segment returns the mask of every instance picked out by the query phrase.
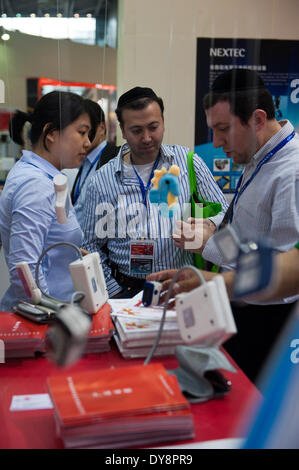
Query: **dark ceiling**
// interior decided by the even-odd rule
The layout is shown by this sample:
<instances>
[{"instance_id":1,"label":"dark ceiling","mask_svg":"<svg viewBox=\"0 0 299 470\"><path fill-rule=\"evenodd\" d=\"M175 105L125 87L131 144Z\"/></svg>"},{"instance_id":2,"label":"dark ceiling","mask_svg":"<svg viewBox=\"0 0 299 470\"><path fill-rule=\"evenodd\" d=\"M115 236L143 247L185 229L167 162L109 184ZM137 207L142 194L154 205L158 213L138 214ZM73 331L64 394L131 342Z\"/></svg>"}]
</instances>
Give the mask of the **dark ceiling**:
<instances>
[{"instance_id":1,"label":"dark ceiling","mask_svg":"<svg viewBox=\"0 0 299 470\"><path fill-rule=\"evenodd\" d=\"M35 12L36 16L44 16L45 14L49 14L53 17L60 13L65 17L72 17L77 13L83 17L91 13L93 17L97 17L98 18L107 15L107 11L116 11L117 7L117 0L0 0L0 15L5 14L9 17L15 17L18 13L25 17Z\"/></svg>"}]
</instances>

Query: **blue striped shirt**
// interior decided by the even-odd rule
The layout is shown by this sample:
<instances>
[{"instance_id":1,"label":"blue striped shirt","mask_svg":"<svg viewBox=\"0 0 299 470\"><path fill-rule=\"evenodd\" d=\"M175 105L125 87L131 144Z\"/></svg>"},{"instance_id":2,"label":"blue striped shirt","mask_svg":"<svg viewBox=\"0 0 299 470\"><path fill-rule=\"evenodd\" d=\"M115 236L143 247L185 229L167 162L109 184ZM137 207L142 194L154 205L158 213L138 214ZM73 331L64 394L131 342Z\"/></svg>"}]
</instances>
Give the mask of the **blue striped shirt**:
<instances>
[{"instance_id":1,"label":"blue striped shirt","mask_svg":"<svg viewBox=\"0 0 299 470\"><path fill-rule=\"evenodd\" d=\"M23 150L22 157L14 166L9 173L0 200L0 230L6 262L9 270L10 285L1 302L0 307L3 311L12 309L17 302L22 299L28 299L16 269L16 263L23 261L27 262L34 278L37 261L44 250L54 243L65 241L70 242L80 246L82 241L82 232L77 221L73 207L71 205L68 221L64 224L58 224L55 209L55 191L53 181L54 176L60 172L49 162L31 151ZM74 249L67 246L59 246L50 250L45 256L41 264L39 276L40 285L45 292L59 299L70 301L74 289L68 265L78 257Z\"/></svg>"},{"instance_id":2,"label":"blue striped shirt","mask_svg":"<svg viewBox=\"0 0 299 470\"><path fill-rule=\"evenodd\" d=\"M155 240L155 253L153 271L175 268L179 268L188 264L193 264L193 254L175 247L171 237L177 219L181 219L184 213L184 219L191 215L191 208L183 205L189 203L191 197L187 165L187 158L188 148L180 146L161 146L160 158L158 168L164 167L168 170L171 165L178 165L180 169L180 195L178 199L178 215L172 219L160 216L157 207L149 203L149 191L146 197L146 207L142 202L142 196L138 179L134 173L129 177L124 176L122 158L130 149L127 143L121 149L117 157L112 160L99 170L91 180L87 190L85 212L82 227L84 234L83 247L90 251L98 251L101 256L107 287L110 297L116 294L122 290L111 274L111 270L107 264L108 259L117 264L120 272L126 275L130 275L130 241L143 238ZM221 222L227 207L226 199L217 185L211 173L201 158L194 153L194 166L198 184L198 193L202 199L222 203L222 212L210 219L218 226ZM144 275L137 275L133 277L144 278Z\"/></svg>"}]
</instances>

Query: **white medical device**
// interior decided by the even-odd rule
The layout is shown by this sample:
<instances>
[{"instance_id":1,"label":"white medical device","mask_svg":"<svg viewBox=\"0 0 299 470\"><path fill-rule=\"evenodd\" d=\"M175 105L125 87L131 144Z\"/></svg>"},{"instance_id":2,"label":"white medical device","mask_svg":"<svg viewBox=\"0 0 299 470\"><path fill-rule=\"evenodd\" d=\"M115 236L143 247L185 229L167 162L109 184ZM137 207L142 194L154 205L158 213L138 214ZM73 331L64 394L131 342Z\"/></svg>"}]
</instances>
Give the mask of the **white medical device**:
<instances>
[{"instance_id":1,"label":"white medical device","mask_svg":"<svg viewBox=\"0 0 299 470\"><path fill-rule=\"evenodd\" d=\"M63 224L67 222L70 206L70 200L67 177L63 173L59 173L54 176L53 180L56 196L55 207L58 223Z\"/></svg>"},{"instance_id":2,"label":"white medical device","mask_svg":"<svg viewBox=\"0 0 299 470\"><path fill-rule=\"evenodd\" d=\"M95 253L90 253L82 258L70 263L69 267L75 290L83 292L85 295L84 299L80 303L83 308L92 314L96 313L103 304L107 302L108 298L108 294L104 276L99 255L96 251Z\"/></svg>"},{"instance_id":3,"label":"white medical device","mask_svg":"<svg viewBox=\"0 0 299 470\"><path fill-rule=\"evenodd\" d=\"M176 295L176 309L178 322L182 339L189 344L199 344L203 346L219 346L231 337L237 331L223 277L217 275L212 281L206 282L189 293Z\"/></svg>"},{"instance_id":4,"label":"white medical device","mask_svg":"<svg viewBox=\"0 0 299 470\"><path fill-rule=\"evenodd\" d=\"M236 261L239 254L239 251L242 245L235 231L231 226L232 225L228 225L217 232L213 236L213 241L221 253L225 263L230 264Z\"/></svg>"},{"instance_id":5,"label":"white medical device","mask_svg":"<svg viewBox=\"0 0 299 470\"><path fill-rule=\"evenodd\" d=\"M144 288L143 293L142 302L145 307L153 306L157 306L159 303L160 295L162 287L162 284L158 282L152 282L146 281L144 284Z\"/></svg>"},{"instance_id":6,"label":"white medical device","mask_svg":"<svg viewBox=\"0 0 299 470\"><path fill-rule=\"evenodd\" d=\"M33 276L27 263L28 262L20 262L16 264L16 269L18 273L20 279L22 283L27 296L34 304L38 304L41 300L41 292L38 288L34 280Z\"/></svg>"},{"instance_id":7,"label":"white medical device","mask_svg":"<svg viewBox=\"0 0 299 470\"><path fill-rule=\"evenodd\" d=\"M42 306L47 307L52 309L58 306L58 303L53 300L43 298L41 291L37 286L27 262L20 262L16 264L16 268L20 279L23 285L26 294L33 304Z\"/></svg>"}]
</instances>

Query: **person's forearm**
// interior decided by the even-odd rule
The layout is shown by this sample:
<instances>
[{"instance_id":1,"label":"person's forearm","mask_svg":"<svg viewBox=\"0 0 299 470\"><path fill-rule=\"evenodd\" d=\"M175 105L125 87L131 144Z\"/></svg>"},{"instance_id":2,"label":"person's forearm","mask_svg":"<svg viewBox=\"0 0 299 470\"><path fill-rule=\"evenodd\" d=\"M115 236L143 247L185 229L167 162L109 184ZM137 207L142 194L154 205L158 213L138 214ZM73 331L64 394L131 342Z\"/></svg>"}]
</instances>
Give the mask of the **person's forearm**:
<instances>
[{"instance_id":1,"label":"person's forearm","mask_svg":"<svg viewBox=\"0 0 299 470\"><path fill-rule=\"evenodd\" d=\"M299 290L299 251L296 247L288 252L277 254L275 261L275 270L273 274L273 288L268 292L266 300L273 300L298 294Z\"/></svg>"}]
</instances>

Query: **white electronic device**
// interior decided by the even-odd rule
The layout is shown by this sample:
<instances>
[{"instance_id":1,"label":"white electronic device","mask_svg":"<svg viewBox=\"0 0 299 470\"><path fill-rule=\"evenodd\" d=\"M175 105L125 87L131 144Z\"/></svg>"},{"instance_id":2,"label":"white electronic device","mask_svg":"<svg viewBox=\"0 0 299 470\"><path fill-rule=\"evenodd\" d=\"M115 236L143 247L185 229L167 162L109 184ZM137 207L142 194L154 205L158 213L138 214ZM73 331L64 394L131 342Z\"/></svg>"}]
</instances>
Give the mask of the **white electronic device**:
<instances>
[{"instance_id":1,"label":"white electronic device","mask_svg":"<svg viewBox=\"0 0 299 470\"><path fill-rule=\"evenodd\" d=\"M232 225L228 225L217 232L213 236L213 241L221 253L224 260L227 264L231 264L231 263L235 262L238 256L241 245L240 241L235 230L230 226Z\"/></svg>"},{"instance_id":2,"label":"white electronic device","mask_svg":"<svg viewBox=\"0 0 299 470\"><path fill-rule=\"evenodd\" d=\"M59 173L54 176L53 180L56 196L55 207L58 223L63 224L67 222L69 212L70 204L70 200L67 177L63 173Z\"/></svg>"},{"instance_id":3,"label":"white electronic device","mask_svg":"<svg viewBox=\"0 0 299 470\"><path fill-rule=\"evenodd\" d=\"M27 262L20 262L16 264L16 268L20 279L23 285L26 294L33 304L39 305L53 309L57 308L60 303L49 299L45 299L42 295L40 290L37 286Z\"/></svg>"},{"instance_id":4,"label":"white electronic device","mask_svg":"<svg viewBox=\"0 0 299 470\"><path fill-rule=\"evenodd\" d=\"M28 262L20 262L16 264L16 269L18 273L18 275L22 283L27 296L35 304L36 304L40 303L41 299L41 292L38 288L34 280L33 276L27 263Z\"/></svg>"},{"instance_id":5,"label":"white electronic device","mask_svg":"<svg viewBox=\"0 0 299 470\"><path fill-rule=\"evenodd\" d=\"M74 287L76 291L82 291L85 295L84 299L82 300L80 304L89 314L95 314L108 299L108 293L99 255L96 251L87 255L82 258L70 263L69 267Z\"/></svg>"},{"instance_id":6,"label":"white electronic device","mask_svg":"<svg viewBox=\"0 0 299 470\"><path fill-rule=\"evenodd\" d=\"M162 288L162 284L158 282L152 282L146 281L144 284L144 288L143 293L142 302L145 307L153 306L157 306L159 303L161 290Z\"/></svg>"},{"instance_id":7,"label":"white electronic device","mask_svg":"<svg viewBox=\"0 0 299 470\"><path fill-rule=\"evenodd\" d=\"M203 346L219 346L231 336L237 332L235 323L232 312L224 281L222 276L216 276L213 280L203 284L189 293L176 295L176 309L178 322L182 339L188 344L199 344Z\"/></svg>"},{"instance_id":8,"label":"white electronic device","mask_svg":"<svg viewBox=\"0 0 299 470\"><path fill-rule=\"evenodd\" d=\"M85 347L92 322L91 317L83 312L81 308L73 304L72 305L66 304L59 309L56 316L54 326L48 331L47 336L48 354L51 359L57 364L64 367L72 365L79 360L84 352Z\"/></svg>"}]
</instances>

